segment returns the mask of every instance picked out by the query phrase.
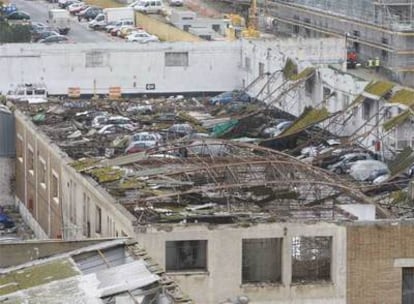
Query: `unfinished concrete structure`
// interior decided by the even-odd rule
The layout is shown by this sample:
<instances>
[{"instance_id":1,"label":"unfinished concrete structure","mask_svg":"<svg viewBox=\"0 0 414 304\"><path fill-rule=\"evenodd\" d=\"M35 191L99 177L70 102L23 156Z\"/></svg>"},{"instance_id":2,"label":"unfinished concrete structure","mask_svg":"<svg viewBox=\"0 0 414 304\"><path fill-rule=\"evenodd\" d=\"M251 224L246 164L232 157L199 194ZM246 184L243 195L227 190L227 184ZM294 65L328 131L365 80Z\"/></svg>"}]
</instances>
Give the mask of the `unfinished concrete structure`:
<instances>
[{"instance_id":1,"label":"unfinished concrete structure","mask_svg":"<svg viewBox=\"0 0 414 304\"><path fill-rule=\"evenodd\" d=\"M122 138L89 133L87 113L104 109L126 113L123 107L131 107L131 103L114 102L88 103L72 102L43 104L41 114L35 105L19 105L15 111L18 148L17 174L19 181L17 197L22 212L35 219L47 236L71 239L128 235L137 239L195 301L202 303L214 303L244 294L259 303L346 303L346 254L346 228L339 224L344 220L357 220L361 214L351 207L364 202L371 208L370 200L345 182L338 183L337 178L285 154L262 147L218 139L172 142L151 152L123 155L121 150L110 144ZM173 104L178 112L184 109L195 111L202 108L200 103L187 101L179 104L174 101L161 102L158 107L168 111L168 105ZM218 117L206 117L201 127L217 123ZM153 128L157 128L156 118L148 120ZM111 149L115 158L103 158ZM387 212L378 207L377 213L386 216ZM130 116L142 122L146 116Z\"/></svg>"},{"instance_id":2,"label":"unfinished concrete structure","mask_svg":"<svg viewBox=\"0 0 414 304\"><path fill-rule=\"evenodd\" d=\"M364 63L370 58L378 57L381 61L381 70L397 81L407 85L412 85L414 77L413 43L414 39L413 16L413 2L408 0L403 1L385 0L380 1L368 0L329 1L321 0L268 0L260 2L263 14L274 18L274 29L279 32L307 37L336 36L343 37L357 52Z\"/></svg>"},{"instance_id":3,"label":"unfinished concrete structure","mask_svg":"<svg viewBox=\"0 0 414 304\"><path fill-rule=\"evenodd\" d=\"M346 228L343 221L374 220L376 214L386 217L389 213L380 206L376 207L355 185L285 154L267 148L224 139L244 135L257 136L263 127L261 123L281 117L281 111L270 106L275 105L298 116L306 106L313 105L316 109L310 113L313 119L299 123L291 129L290 136L326 120L339 109L338 102L346 108L364 91L367 83L361 80L354 81L339 71L316 69L310 65L340 64L344 59L343 42L338 39L245 41L224 48L226 62L220 58L218 44L214 58L209 58L210 45L187 45L188 58L197 59L186 67L173 67L174 73L160 63L156 67L164 70L161 89L155 92L175 92L177 83L186 92L223 90L246 87L255 96L269 103L263 104L258 102L240 107L212 108L205 104L203 96L194 98L173 97L156 99L104 100L55 100L41 106L16 102L17 184L16 202L39 236L74 240L91 237L131 236L138 239L159 264L199 303L215 303L244 294L259 303L347 303L347 255ZM125 141L132 132L120 128L113 134L100 134L98 129L91 127L91 120L103 112L127 116L138 126L135 131L161 132L168 141L145 153L125 154ZM188 122L198 131L211 130L219 139L188 138L184 141L171 141L166 128L177 122ZM63 66L68 72L66 82L53 84L53 93L67 92L67 87L83 72L84 56L75 56ZM88 67L89 76L100 77L107 82L100 92L104 92L119 75L111 70L114 63L128 64L120 55L107 67ZM149 58L163 58L165 52L175 51L171 44L171 49L157 48L145 55ZM206 67L206 62L223 66L212 66L208 84L197 68ZM47 79L52 79L55 72L46 62L37 61ZM14 50L23 62L26 49L12 49L1 49L7 54ZM57 46L54 60L65 58L66 51ZM82 54L86 47L73 46L69 54ZM140 107L150 105L155 109L149 114L139 112ZM44 51L41 46L27 49L43 57ZM91 78L85 77L82 82L92 93ZM293 57L297 67L287 68L288 57ZM184 81L176 76L183 72L194 82ZM335 98L325 88L340 92ZM27 74L27 79L36 80L39 75ZM147 71L155 80L158 70ZM230 66L231 76L220 72ZM120 51L115 47L109 46L108 53ZM9 67L18 59L11 59L5 63ZM17 72L12 80L18 81ZM141 86L137 91L146 92ZM237 50L237 58L231 53Z\"/></svg>"}]
</instances>

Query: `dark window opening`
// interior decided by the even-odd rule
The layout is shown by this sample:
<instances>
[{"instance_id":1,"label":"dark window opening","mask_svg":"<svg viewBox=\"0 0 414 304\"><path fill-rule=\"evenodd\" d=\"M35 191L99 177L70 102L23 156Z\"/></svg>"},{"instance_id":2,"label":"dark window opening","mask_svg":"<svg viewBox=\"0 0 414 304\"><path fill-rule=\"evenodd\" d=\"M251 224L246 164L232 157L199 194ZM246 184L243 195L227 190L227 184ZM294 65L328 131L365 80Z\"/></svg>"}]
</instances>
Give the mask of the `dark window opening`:
<instances>
[{"instance_id":1,"label":"dark window opening","mask_svg":"<svg viewBox=\"0 0 414 304\"><path fill-rule=\"evenodd\" d=\"M294 237L292 240L292 283L308 283L320 281L331 281L331 259L332 255L331 253L332 237Z\"/></svg>"},{"instance_id":2,"label":"dark window opening","mask_svg":"<svg viewBox=\"0 0 414 304\"><path fill-rule=\"evenodd\" d=\"M313 77L308 78L305 83L305 92L307 95L311 95L313 92L315 80L315 76L311 76Z\"/></svg>"},{"instance_id":3,"label":"dark window opening","mask_svg":"<svg viewBox=\"0 0 414 304\"><path fill-rule=\"evenodd\" d=\"M410 267L411 268L402 268L402 304L410 304L414 303L414 268Z\"/></svg>"},{"instance_id":4,"label":"dark window opening","mask_svg":"<svg viewBox=\"0 0 414 304\"><path fill-rule=\"evenodd\" d=\"M353 45L353 47L356 53L359 53L360 51L360 43L356 42L354 42Z\"/></svg>"},{"instance_id":5,"label":"dark window opening","mask_svg":"<svg viewBox=\"0 0 414 304\"><path fill-rule=\"evenodd\" d=\"M242 284L249 283L260 283L265 282L274 283L281 282L282 239L274 238L268 238L266 239L244 239L242 242Z\"/></svg>"},{"instance_id":6,"label":"dark window opening","mask_svg":"<svg viewBox=\"0 0 414 304\"><path fill-rule=\"evenodd\" d=\"M190 240L188 241L166 241L166 271L207 271L207 240Z\"/></svg>"},{"instance_id":7,"label":"dark window opening","mask_svg":"<svg viewBox=\"0 0 414 304\"><path fill-rule=\"evenodd\" d=\"M95 232L97 233L101 233L102 229L102 215L101 208L97 206L96 205L96 210L95 227Z\"/></svg>"},{"instance_id":8,"label":"dark window opening","mask_svg":"<svg viewBox=\"0 0 414 304\"><path fill-rule=\"evenodd\" d=\"M258 73L259 71L259 76L263 76L265 72L264 71L265 68L264 63L259 62L259 69Z\"/></svg>"},{"instance_id":9,"label":"dark window opening","mask_svg":"<svg viewBox=\"0 0 414 304\"><path fill-rule=\"evenodd\" d=\"M371 103L369 101L365 101L363 102L362 111L362 119L367 120L370 118L371 107Z\"/></svg>"}]
</instances>

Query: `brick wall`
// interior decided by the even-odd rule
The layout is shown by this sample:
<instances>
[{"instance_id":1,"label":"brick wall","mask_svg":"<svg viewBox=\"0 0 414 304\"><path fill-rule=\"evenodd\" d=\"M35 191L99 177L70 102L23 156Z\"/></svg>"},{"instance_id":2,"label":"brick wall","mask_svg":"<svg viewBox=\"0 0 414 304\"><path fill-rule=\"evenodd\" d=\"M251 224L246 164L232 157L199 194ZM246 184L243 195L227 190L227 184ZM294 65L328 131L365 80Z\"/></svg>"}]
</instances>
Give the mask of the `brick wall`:
<instances>
[{"instance_id":1,"label":"brick wall","mask_svg":"<svg viewBox=\"0 0 414 304\"><path fill-rule=\"evenodd\" d=\"M414 221L409 221L404 223L382 223L359 225L352 225L347 227L347 303L354 304L383 304L394 304L401 303L402 297L402 269L394 266L395 259L404 258L414 258Z\"/></svg>"}]
</instances>

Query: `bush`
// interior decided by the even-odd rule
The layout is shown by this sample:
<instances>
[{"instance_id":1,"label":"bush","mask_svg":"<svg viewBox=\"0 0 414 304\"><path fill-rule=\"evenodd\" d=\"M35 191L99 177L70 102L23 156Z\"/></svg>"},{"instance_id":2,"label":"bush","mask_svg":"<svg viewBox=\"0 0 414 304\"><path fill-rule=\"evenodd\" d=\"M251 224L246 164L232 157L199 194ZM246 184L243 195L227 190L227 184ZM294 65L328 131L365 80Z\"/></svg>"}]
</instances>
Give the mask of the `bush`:
<instances>
[{"instance_id":1,"label":"bush","mask_svg":"<svg viewBox=\"0 0 414 304\"><path fill-rule=\"evenodd\" d=\"M9 23L3 20L0 20L0 43L17 43L30 42L31 39L30 26L25 24L7 24Z\"/></svg>"}]
</instances>

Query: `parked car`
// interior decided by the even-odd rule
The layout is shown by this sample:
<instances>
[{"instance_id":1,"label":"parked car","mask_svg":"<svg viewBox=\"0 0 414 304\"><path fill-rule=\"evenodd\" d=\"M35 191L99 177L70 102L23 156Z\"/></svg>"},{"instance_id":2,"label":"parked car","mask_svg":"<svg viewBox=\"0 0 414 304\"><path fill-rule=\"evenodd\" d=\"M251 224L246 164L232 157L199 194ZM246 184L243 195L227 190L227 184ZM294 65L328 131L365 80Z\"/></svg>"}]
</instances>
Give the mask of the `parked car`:
<instances>
[{"instance_id":1,"label":"parked car","mask_svg":"<svg viewBox=\"0 0 414 304\"><path fill-rule=\"evenodd\" d=\"M149 14L153 13L158 14L162 13L164 12L164 8L163 4L161 0L138 0L133 7L136 11Z\"/></svg>"},{"instance_id":2,"label":"parked car","mask_svg":"<svg viewBox=\"0 0 414 304\"><path fill-rule=\"evenodd\" d=\"M140 152L146 149L154 147L159 145L162 141L162 137L159 133L153 132L140 132L133 135L132 135L130 139L130 143L126 149L125 152L127 153L131 153Z\"/></svg>"},{"instance_id":3,"label":"parked car","mask_svg":"<svg viewBox=\"0 0 414 304\"><path fill-rule=\"evenodd\" d=\"M174 137L181 137L185 136L194 132L194 131L193 127L189 124L185 123L181 124L174 124L170 127L168 129L168 134L173 136Z\"/></svg>"},{"instance_id":4,"label":"parked car","mask_svg":"<svg viewBox=\"0 0 414 304\"><path fill-rule=\"evenodd\" d=\"M68 9L70 5L73 5L71 4L82 2L78 0L68 0L66 1L65 2L61 4L62 3L59 3L59 7L64 9Z\"/></svg>"},{"instance_id":5,"label":"parked car","mask_svg":"<svg viewBox=\"0 0 414 304\"><path fill-rule=\"evenodd\" d=\"M128 25L124 25L126 26L122 26L119 30L119 32L118 36L122 38L125 38L133 33L138 32L143 30L142 28L138 28L134 26Z\"/></svg>"},{"instance_id":6,"label":"parked car","mask_svg":"<svg viewBox=\"0 0 414 304\"><path fill-rule=\"evenodd\" d=\"M233 102L237 101L242 102L250 102L253 100L252 99L246 92L237 90L232 90L234 91L225 92L218 95L214 97L210 98L209 103L215 105L224 105Z\"/></svg>"},{"instance_id":7,"label":"parked car","mask_svg":"<svg viewBox=\"0 0 414 304\"><path fill-rule=\"evenodd\" d=\"M329 170L338 174L342 174L347 173L353 164L358 161L364 160L368 160L372 159L371 155L367 153L349 153L351 154L346 154L342 156L338 162L329 166L328 167Z\"/></svg>"},{"instance_id":8,"label":"parked car","mask_svg":"<svg viewBox=\"0 0 414 304\"><path fill-rule=\"evenodd\" d=\"M155 36L148 33L144 31L139 31L131 34L126 37L126 40L129 42L148 43L151 42L159 42L159 41L158 37Z\"/></svg>"},{"instance_id":9,"label":"parked car","mask_svg":"<svg viewBox=\"0 0 414 304\"><path fill-rule=\"evenodd\" d=\"M152 147L148 147L145 143L133 142L125 149L125 153L129 154L134 153L142 152Z\"/></svg>"},{"instance_id":10,"label":"parked car","mask_svg":"<svg viewBox=\"0 0 414 304\"><path fill-rule=\"evenodd\" d=\"M89 6L91 7L89 7L82 11L77 14L78 18L78 21L82 21L84 18L87 21L93 20L97 15L103 12L102 8Z\"/></svg>"},{"instance_id":11,"label":"parked car","mask_svg":"<svg viewBox=\"0 0 414 304\"><path fill-rule=\"evenodd\" d=\"M21 11L14 11L7 15L6 14L6 19L9 20L30 20L31 17L30 16L28 13Z\"/></svg>"},{"instance_id":12,"label":"parked car","mask_svg":"<svg viewBox=\"0 0 414 304\"><path fill-rule=\"evenodd\" d=\"M15 227L15 223L14 222L7 214L2 212L1 214L0 212L0 230L10 229L11 228Z\"/></svg>"},{"instance_id":13,"label":"parked car","mask_svg":"<svg viewBox=\"0 0 414 304\"><path fill-rule=\"evenodd\" d=\"M14 4L10 3L6 5L3 4L2 8L1 6L1 12L5 15L7 16L8 15L18 10L17 6Z\"/></svg>"},{"instance_id":14,"label":"parked car","mask_svg":"<svg viewBox=\"0 0 414 304\"><path fill-rule=\"evenodd\" d=\"M169 0L168 2L170 6L182 6L184 5L184 1L182 0Z\"/></svg>"},{"instance_id":15,"label":"parked car","mask_svg":"<svg viewBox=\"0 0 414 304\"><path fill-rule=\"evenodd\" d=\"M120 20L116 22L113 23L109 23L106 27L105 25L105 30L109 33L115 28L120 28L121 26L128 25L134 25L134 21L129 19L123 19L125 20Z\"/></svg>"},{"instance_id":16,"label":"parked car","mask_svg":"<svg viewBox=\"0 0 414 304\"><path fill-rule=\"evenodd\" d=\"M39 40L38 42L40 43L44 43L48 44L53 43L66 43L70 42L70 39L68 37L61 35L57 34L59 35L53 35L48 37L44 39Z\"/></svg>"},{"instance_id":17,"label":"parked car","mask_svg":"<svg viewBox=\"0 0 414 304\"><path fill-rule=\"evenodd\" d=\"M286 121L282 121L271 127L265 128L262 132L262 134L266 137L275 137L279 135L293 124L293 121L289 120L284 120Z\"/></svg>"},{"instance_id":18,"label":"parked car","mask_svg":"<svg viewBox=\"0 0 414 304\"><path fill-rule=\"evenodd\" d=\"M128 124L118 124L120 125L112 124L108 124L99 129L97 133L100 134L105 135L109 134L122 133L132 131L136 128L132 125Z\"/></svg>"},{"instance_id":19,"label":"parked car","mask_svg":"<svg viewBox=\"0 0 414 304\"><path fill-rule=\"evenodd\" d=\"M35 43L36 42L43 39L47 38L51 36L59 35L59 33L55 31L47 30L43 31L42 31L36 34L32 35L32 39Z\"/></svg>"},{"instance_id":20,"label":"parked car","mask_svg":"<svg viewBox=\"0 0 414 304\"><path fill-rule=\"evenodd\" d=\"M48 29L50 29L50 26L40 22L31 22L30 26L30 30L31 32L40 31Z\"/></svg>"},{"instance_id":21,"label":"parked car","mask_svg":"<svg viewBox=\"0 0 414 304\"><path fill-rule=\"evenodd\" d=\"M384 175L388 175L390 172L386 164L380 161L371 159L363 160L354 162L350 168L349 173L351 177L358 181L373 181L380 176Z\"/></svg>"},{"instance_id":22,"label":"parked car","mask_svg":"<svg viewBox=\"0 0 414 304\"><path fill-rule=\"evenodd\" d=\"M71 14L75 15L79 12L87 8L89 6L82 2L74 2L68 6L68 10Z\"/></svg>"}]
</instances>

